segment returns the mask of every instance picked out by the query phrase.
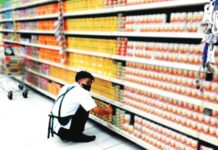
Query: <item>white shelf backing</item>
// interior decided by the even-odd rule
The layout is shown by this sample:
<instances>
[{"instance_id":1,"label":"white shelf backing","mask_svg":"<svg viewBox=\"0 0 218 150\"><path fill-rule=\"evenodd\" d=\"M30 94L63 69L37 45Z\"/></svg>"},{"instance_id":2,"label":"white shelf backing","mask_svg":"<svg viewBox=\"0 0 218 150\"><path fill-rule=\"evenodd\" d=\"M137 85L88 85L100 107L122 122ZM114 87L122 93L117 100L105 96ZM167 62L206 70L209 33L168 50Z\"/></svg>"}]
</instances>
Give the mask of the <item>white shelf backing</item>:
<instances>
[{"instance_id":1,"label":"white shelf backing","mask_svg":"<svg viewBox=\"0 0 218 150\"><path fill-rule=\"evenodd\" d=\"M89 10L77 12L69 13L65 13L64 16L67 17L79 16L88 15L105 14L115 13L122 12L128 12L140 10L149 10L153 9L170 8L183 7L187 6L202 5L203 5L209 2L209 0L172 0L174 1L158 2L146 4L135 5L127 6L123 6L111 8L106 8L95 10Z\"/></svg>"},{"instance_id":2,"label":"white shelf backing","mask_svg":"<svg viewBox=\"0 0 218 150\"><path fill-rule=\"evenodd\" d=\"M90 113L89 118L90 118L96 122L102 125L115 132L119 134L133 142L149 150L157 150L157 148L141 140L140 140L132 135L129 134L124 131L123 131L110 123L108 123L102 120L91 114Z\"/></svg>"},{"instance_id":3,"label":"white shelf backing","mask_svg":"<svg viewBox=\"0 0 218 150\"><path fill-rule=\"evenodd\" d=\"M188 39L201 39L203 38L203 34L199 33L188 33L180 32L182 33L176 32L143 32L145 33L139 32L98 32L86 31L88 32L82 31L66 31L65 34L68 35L78 35L101 36L114 36L131 37L143 37L160 38L178 38L183 39L181 38Z\"/></svg>"}]
</instances>

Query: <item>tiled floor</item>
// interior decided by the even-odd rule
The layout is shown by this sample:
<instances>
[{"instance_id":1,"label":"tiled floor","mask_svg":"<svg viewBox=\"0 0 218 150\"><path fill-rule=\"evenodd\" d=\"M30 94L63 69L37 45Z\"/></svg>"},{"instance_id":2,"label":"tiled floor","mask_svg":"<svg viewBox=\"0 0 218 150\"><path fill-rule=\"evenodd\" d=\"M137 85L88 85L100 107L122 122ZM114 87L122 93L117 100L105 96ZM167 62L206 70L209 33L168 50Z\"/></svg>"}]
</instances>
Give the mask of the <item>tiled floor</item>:
<instances>
[{"instance_id":1,"label":"tiled floor","mask_svg":"<svg viewBox=\"0 0 218 150\"><path fill-rule=\"evenodd\" d=\"M59 138L55 136L55 137L48 139L47 138L48 112L49 113L53 103L53 101L46 97L32 90L30 91L28 99L24 99L20 93L16 93L11 101L7 99L7 93L1 89L0 90L0 149L11 150L17 149L28 150L37 150L45 148L55 150L70 150L74 149L83 150L141 150L142 148L115 134L107 130L102 127L91 121L86 124L86 128L85 133L91 135L96 135L97 138L94 142L84 143L62 142ZM9 89L16 89L18 84L12 80L3 81L3 80L0 76L0 86Z\"/></svg>"}]
</instances>

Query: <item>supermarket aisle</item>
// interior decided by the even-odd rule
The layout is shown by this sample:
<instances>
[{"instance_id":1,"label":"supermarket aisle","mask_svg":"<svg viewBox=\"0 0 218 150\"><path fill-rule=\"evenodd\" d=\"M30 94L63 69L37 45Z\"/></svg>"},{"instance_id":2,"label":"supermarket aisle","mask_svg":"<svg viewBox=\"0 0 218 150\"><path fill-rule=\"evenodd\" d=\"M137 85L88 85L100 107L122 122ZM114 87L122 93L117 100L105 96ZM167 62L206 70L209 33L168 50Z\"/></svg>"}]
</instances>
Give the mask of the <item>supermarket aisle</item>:
<instances>
[{"instance_id":1,"label":"supermarket aisle","mask_svg":"<svg viewBox=\"0 0 218 150\"><path fill-rule=\"evenodd\" d=\"M131 150L137 150L142 149L126 140L120 137L118 137L114 134L106 131L102 128L97 127L97 125L91 121L87 123L86 129L86 133L90 135L94 134L98 137L94 142L86 143L81 143L63 142L57 137L47 139L47 132L48 114L51 108L53 101L31 90L29 94L29 99L24 99L20 93L15 95L13 100L9 101L7 98L7 94L0 89L0 123L1 121L0 130L0 139L1 143L0 145L0 149L14 149L31 150L35 150L41 148L46 148L54 150L59 149L70 150L74 149L87 150L116 150L120 149ZM11 83L15 85L13 85L16 89L16 82L10 82L9 86L11 86Z\"/></svg>"}]
</instances>

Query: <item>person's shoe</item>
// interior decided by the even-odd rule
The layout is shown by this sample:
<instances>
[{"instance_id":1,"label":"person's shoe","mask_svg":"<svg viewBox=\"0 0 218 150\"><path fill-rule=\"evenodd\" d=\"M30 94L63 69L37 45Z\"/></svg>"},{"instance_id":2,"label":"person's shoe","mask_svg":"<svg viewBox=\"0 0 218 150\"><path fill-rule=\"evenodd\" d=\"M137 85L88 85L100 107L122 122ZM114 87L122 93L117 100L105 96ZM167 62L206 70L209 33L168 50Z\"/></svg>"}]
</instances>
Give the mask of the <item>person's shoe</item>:
<instances>
[{"instance_id":1,"label":"person's shoe","mask_svg":"<svg viewBox=\"0 0 218 150\"><path fill-rule=\"evenodd\" d=\"M95 140L96 136L92 136L81 134L80 135L74 136L71 138L71 141L76 142L90 142Z\"/></svg>"}]
</instances>

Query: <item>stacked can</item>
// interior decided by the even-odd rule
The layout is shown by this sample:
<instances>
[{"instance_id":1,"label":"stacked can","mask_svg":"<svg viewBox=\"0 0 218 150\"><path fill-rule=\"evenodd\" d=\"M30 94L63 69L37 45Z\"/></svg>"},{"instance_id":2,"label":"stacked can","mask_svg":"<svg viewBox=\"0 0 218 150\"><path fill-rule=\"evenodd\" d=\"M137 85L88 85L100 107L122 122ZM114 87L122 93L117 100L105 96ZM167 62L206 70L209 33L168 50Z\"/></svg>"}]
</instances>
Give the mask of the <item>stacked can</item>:
<instances>
[{"instance_id":1,"label":"stacked can","mask_svg":"<svg viewBox=\"0 0 218 150\"><path fill-rule=\"evenodd\" d=\"M117 38L117 55L126 56L127 46L127 38Z\"/></svg>"}]
</instances>

